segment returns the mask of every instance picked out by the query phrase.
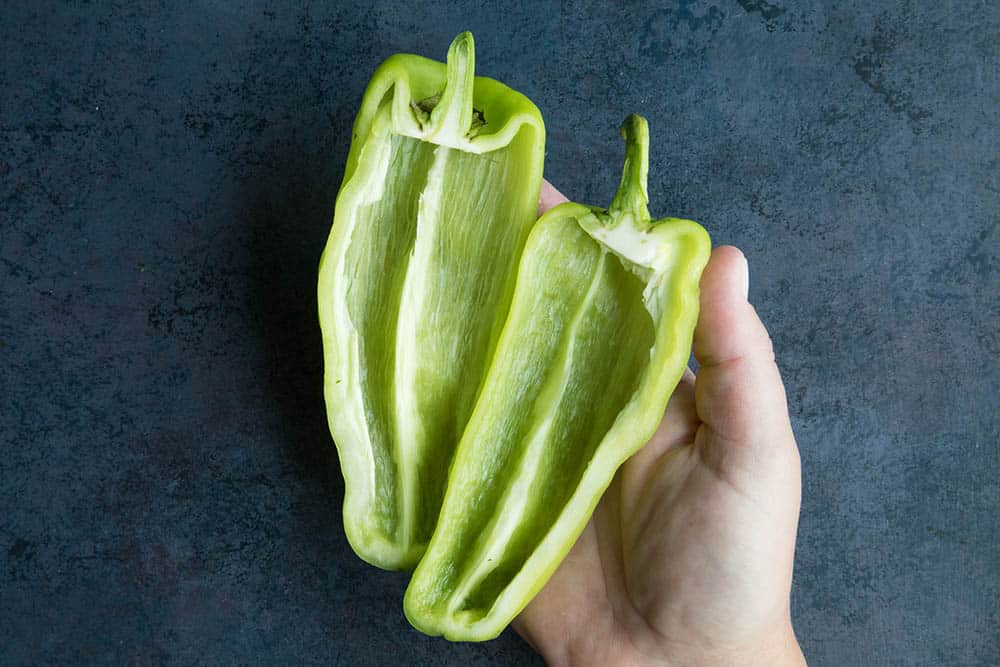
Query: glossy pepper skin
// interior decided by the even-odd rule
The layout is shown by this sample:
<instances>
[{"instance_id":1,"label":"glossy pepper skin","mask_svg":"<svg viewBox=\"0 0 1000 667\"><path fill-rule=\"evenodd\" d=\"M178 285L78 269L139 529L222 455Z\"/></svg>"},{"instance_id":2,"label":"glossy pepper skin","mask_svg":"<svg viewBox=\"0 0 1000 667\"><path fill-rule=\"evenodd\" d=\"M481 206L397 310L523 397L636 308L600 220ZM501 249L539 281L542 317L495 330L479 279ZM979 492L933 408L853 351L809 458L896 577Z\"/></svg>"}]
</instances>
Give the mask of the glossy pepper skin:
<instances>
[{"instance_id":1,"label":"glossy pepper skin","mask_svg":"<svg viewBox=\"0 0 1000 667\"><path fill-rule=\"evenodd\" d=\"M473 35L464 32L451 43L446 64L411 55L392 55L372 76L356 119L343 183L337 198L333 226L320 263L318 294L325 363L324 392L329 423L345 478L344 527L355 553L373 565L389 569L412 568L423 553L435 525L450 463L508 311L518 260L537 212L544 151L544 127L539 111L526 97L493 80L475 76Z\"/></svg>"},{"instance_id":2,"label":"glossy pepper skin","mask_svg":"<svg viewBox=\"0 0 1000 667\"><path fill-rule=\"evenodd\" d=\"M423 632L465 642L495 638L543 586L578 537L619 466L651 438L688 360L698 311L700 275L710 253L710 238L697 223L672 218L651 221L647 208L648 129L645 119L632 115L621 128L627 145L624 173L619 189L608 211L567 202L550 210L536 223L522 257L511 310L477 404L456 453L441 514L426 555L418 565L405 596L404 608L409 621Z\"/></svg>"}]
</instances>

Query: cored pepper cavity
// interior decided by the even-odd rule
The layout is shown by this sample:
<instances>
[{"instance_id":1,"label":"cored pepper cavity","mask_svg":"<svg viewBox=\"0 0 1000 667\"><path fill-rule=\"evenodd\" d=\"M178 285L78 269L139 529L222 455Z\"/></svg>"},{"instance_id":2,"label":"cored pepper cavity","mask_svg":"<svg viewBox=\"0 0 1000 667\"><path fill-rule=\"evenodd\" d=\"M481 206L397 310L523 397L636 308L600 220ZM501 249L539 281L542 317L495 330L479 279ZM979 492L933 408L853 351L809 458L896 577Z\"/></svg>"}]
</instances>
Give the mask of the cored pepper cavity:
<instances>
[{"instance_id":1,"label":"cored pepper cavity","mask_svg":"<svg viewBox=\"0 0 1000 667\"><path fill-rule=\"evenodd\" d=\"M453 41L445 64L412 55L393 55L378 68L369 84L355 122L343 183L337 198L332 229L320 263L318 297L325 362L324 388L328 419L345 480L344 529L355 552L370 564L389 569L413 568L423 553L437 518L452 455L464 429L508 311L518 261L536 215L541 183L545 132L540 112L528 98L491 79L475 76L473 35L464 32Z\"/></svg>"}]
</instances>

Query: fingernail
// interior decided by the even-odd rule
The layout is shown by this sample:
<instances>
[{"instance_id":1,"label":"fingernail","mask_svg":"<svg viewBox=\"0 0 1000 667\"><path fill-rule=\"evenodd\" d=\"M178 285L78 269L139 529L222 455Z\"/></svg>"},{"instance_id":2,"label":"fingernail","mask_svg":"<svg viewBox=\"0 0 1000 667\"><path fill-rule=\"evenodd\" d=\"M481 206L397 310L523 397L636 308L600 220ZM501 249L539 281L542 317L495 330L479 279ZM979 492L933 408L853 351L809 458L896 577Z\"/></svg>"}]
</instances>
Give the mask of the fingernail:
<instances>
[{"instance_id":1,"label":"fingernail","mask_svg":"<svg viewBox=\"0 0 1000 667\"><path fill-rule=\"evenodd\" d=\"M748 300L749 292L749 270L748 261L744 255L742 258L742 266L741 287L744 300Z\"/></svg>"}]
</instances>

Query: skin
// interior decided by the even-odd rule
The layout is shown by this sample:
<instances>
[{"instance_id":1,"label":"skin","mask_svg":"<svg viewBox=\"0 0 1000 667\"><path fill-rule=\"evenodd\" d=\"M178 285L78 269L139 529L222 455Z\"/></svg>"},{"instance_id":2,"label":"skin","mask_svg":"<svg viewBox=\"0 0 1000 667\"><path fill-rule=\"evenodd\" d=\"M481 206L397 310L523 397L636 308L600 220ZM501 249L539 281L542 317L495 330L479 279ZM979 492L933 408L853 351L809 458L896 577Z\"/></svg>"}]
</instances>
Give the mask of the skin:
<instances>
[{"instance_id":1,"label":"skin","mask_svg":"<svg viewBox=\"0 0 1000 667\"><path fill-rule=\"evenodd\" d=\"M715 249L701 279L701 309L692 347L700 368L697 375L688 370L671 398L663 420L652 440L619 470L577 543L544 588L514 622L515 629L552 665L805 665L791 622L790 592L801 489L799 454L789 420L785 392L766 330L748 300L748 264L739 249L724 245ZM543 185L540 211L566 200L549 183Z\"/></svg>"}]
</instances>

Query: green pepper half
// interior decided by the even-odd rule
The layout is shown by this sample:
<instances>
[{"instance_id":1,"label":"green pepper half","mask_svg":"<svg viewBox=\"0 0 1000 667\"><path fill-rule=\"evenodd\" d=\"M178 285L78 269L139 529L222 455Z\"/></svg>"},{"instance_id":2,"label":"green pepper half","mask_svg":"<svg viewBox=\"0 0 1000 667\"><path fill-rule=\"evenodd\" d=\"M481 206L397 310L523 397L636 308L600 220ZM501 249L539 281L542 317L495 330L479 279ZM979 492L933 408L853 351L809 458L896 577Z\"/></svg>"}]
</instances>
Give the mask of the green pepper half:
<instances>
[{"instance_id":1,"label":"green pepper half","mask_svg":"<svg viewBox=\"0 0 1000 667\"><path fill-rule=\"evenodd\" d=\"M698 311L700 275L710 253L710 238L699 224L675 218L651 221L647 208L648 130L645 119L632 115L621 128L626 142L626 160L621 184L608 211L568 202L551 209L535 224L521 260L511 310L480 395L457 450L437 527L406 591L404 609L409 621L421 631L455 640L478 641L496 637L543 586L578 537L618 467L652 437L688 361Z\"/></svg>"},{"instance_id":2,"label":"green pepper half","mask_svg":"<svg viewBox=\"0 0 1000 667\"><path fill-rule=\"evenodd\" d=\"M493 80L475 76L473 35L463 32L449 47L447 65L413 55L396 55L383 62L370 81L354 126L352 142L330 236L320 263L318 293L325 362L325 398L330 429L337 446L345 483L344 528L355 553L368 562L387 569L411 568L422 555L435 525L451 458L465 426L509 308L518 261L537 212L544 154L544 125L538 109L526 97Z\"/></svg>"}]
</instances>

